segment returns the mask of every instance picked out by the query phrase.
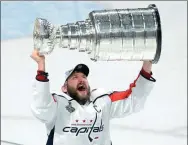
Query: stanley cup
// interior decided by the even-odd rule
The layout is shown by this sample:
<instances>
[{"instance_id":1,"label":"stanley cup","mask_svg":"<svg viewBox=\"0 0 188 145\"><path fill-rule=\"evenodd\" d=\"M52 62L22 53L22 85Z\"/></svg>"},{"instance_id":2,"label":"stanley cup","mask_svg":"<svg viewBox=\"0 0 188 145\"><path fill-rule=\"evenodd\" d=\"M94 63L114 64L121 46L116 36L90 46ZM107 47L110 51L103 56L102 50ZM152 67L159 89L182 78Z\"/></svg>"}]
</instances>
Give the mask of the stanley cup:
<instances>
[{"instance_id":1,"label":"stanley cup","mask_svg":"<svg viewBox=\"0 0 188 145\"><path fill-rule=\"evenodd\" d=\"M76 50L79 52L84 52L89 55L91 60L98 61L114 61L131 60L135 61L152 60L153 63L157 63L159 61L161 53L162 37L160 17L157 7L153 3L146 8L123 9L101 10L93 11L89 13L89 18L84 21L80 21L73 23L68 23L64 25L53 25L45 19L37 18L34 25L33 37L34 43L34 49L38 49L40 54L50 54L56 46L60 48L66 48L72 50Z\"/></svg>"}]
</instances>

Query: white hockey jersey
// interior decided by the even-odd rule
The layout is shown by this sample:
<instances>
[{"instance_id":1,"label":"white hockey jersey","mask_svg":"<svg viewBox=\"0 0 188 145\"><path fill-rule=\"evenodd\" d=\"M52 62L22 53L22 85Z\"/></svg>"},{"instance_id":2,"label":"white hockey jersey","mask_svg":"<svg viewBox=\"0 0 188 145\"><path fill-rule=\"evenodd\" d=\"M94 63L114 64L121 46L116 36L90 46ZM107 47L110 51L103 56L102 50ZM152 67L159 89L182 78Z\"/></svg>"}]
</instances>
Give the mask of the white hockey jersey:
<instances>
[{"instance_id":1,"label":"white hockey jersey","mask_svg":"<svg viewBox=\"0 0 188 145\"><path fill-rule=\"evenodd\" d=\"M50 93L50 86L49 81L44 82L36 80L34 85L33 98L31 105L31 110L35 117L45 124L47 130L48 138L46 145L111 145L111 142L109 130L109 123L112 118L116 118L123 117L132 113L140 111L144 106L147 97L150 93L154 85L155 79L151 78L146 78L140 73L136 80L132 83L128 89L124 91L107 93L101 89L97 89L93 90L90 97L91 101L83 106L78 103L68 95L64 93L60 95Z\"/></svg>"}]
</instances>

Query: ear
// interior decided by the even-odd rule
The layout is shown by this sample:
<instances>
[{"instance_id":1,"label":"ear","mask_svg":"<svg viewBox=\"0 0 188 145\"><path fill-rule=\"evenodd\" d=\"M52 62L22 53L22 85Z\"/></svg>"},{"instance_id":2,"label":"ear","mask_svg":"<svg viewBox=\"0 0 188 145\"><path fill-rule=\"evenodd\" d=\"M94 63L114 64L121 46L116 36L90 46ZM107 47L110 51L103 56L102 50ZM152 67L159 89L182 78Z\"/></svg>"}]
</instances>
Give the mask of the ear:
<instances>
[{"instance_id":1,"label":"ear","mask_svg":"<svg viewBox=\"0 0 188 145\"><path fill-rule=\"evenodd\" d=\"M61 88L62 92L67 93L67 83L65 83Z\"/></svg>"}]
</instances>

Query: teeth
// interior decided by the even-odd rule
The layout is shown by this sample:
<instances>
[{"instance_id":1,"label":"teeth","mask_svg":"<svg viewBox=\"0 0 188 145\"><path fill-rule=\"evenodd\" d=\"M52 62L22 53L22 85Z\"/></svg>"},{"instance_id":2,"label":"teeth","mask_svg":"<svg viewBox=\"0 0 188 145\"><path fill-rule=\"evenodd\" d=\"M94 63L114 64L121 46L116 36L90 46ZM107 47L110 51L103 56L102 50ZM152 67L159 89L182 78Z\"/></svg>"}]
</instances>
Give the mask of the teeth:
<instances>
[{"instance_id":1,"label":"teeth","mask_svg":"<svg viewBox=\"0 0 188 145\"><path fill-rule=\"evenodd\" d=\"M80 85L78 86L80 87L84 87L84 85L82 84Z\"/></svg>"},{"instance_id":2,"label":"teeth","mask_svg":"<svg viewBox=\"0 0 188 145\"><path fill-rule=\"evenodd\" d=\"M85 85L81 84L77 86L79 87L77 88L81 89L85 89Z\"/></svg>"}]
</instances>

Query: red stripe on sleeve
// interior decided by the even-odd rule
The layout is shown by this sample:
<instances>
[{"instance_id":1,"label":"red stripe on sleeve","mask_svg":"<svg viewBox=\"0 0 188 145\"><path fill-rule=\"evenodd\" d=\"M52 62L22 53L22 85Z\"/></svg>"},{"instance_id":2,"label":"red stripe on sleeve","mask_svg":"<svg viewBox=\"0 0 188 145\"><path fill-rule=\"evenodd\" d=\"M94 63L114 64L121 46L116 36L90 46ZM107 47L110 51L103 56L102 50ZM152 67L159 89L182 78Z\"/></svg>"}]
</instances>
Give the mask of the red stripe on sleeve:
<instances>
[{"instance_id":1,"label":"red stripe on sleeve","mask_svg":"<svg viewBox=\"0 0 188 145\"><path fill-rule=\"evenodd\" d=\"M37 72L36 79L39 81L49 81L48 77L48 73L47 73L43 71L38 70Z\"/></svg>"},{"instance_id":2,"label":"red stripe on sleeve","mask_svg":"<svg viewBox=\"0 0 188 145\"><path fill-rule=\"evenodd\" d=\"M151 73L146 72L142 67L142 69L140 73L147 78L150 79L152 75L152 71Z\"/></svg>"},{"instance_id":3,"label":"red stripe on sleeve","mask_svg":"<svg viewBox=\"0 0 188 145\"><path fill-rule=\"evenodd\" d=\"M117 100L122 100L129 97L132 92L132 88L136 86L136 82L140 75L141 74L139 74L135 81L132 83L130 85L129 89L125 91L115 92L114 91L111 95L110 93L110 98L112 102L119 101Z\"/></svg>"}]
</instances>

